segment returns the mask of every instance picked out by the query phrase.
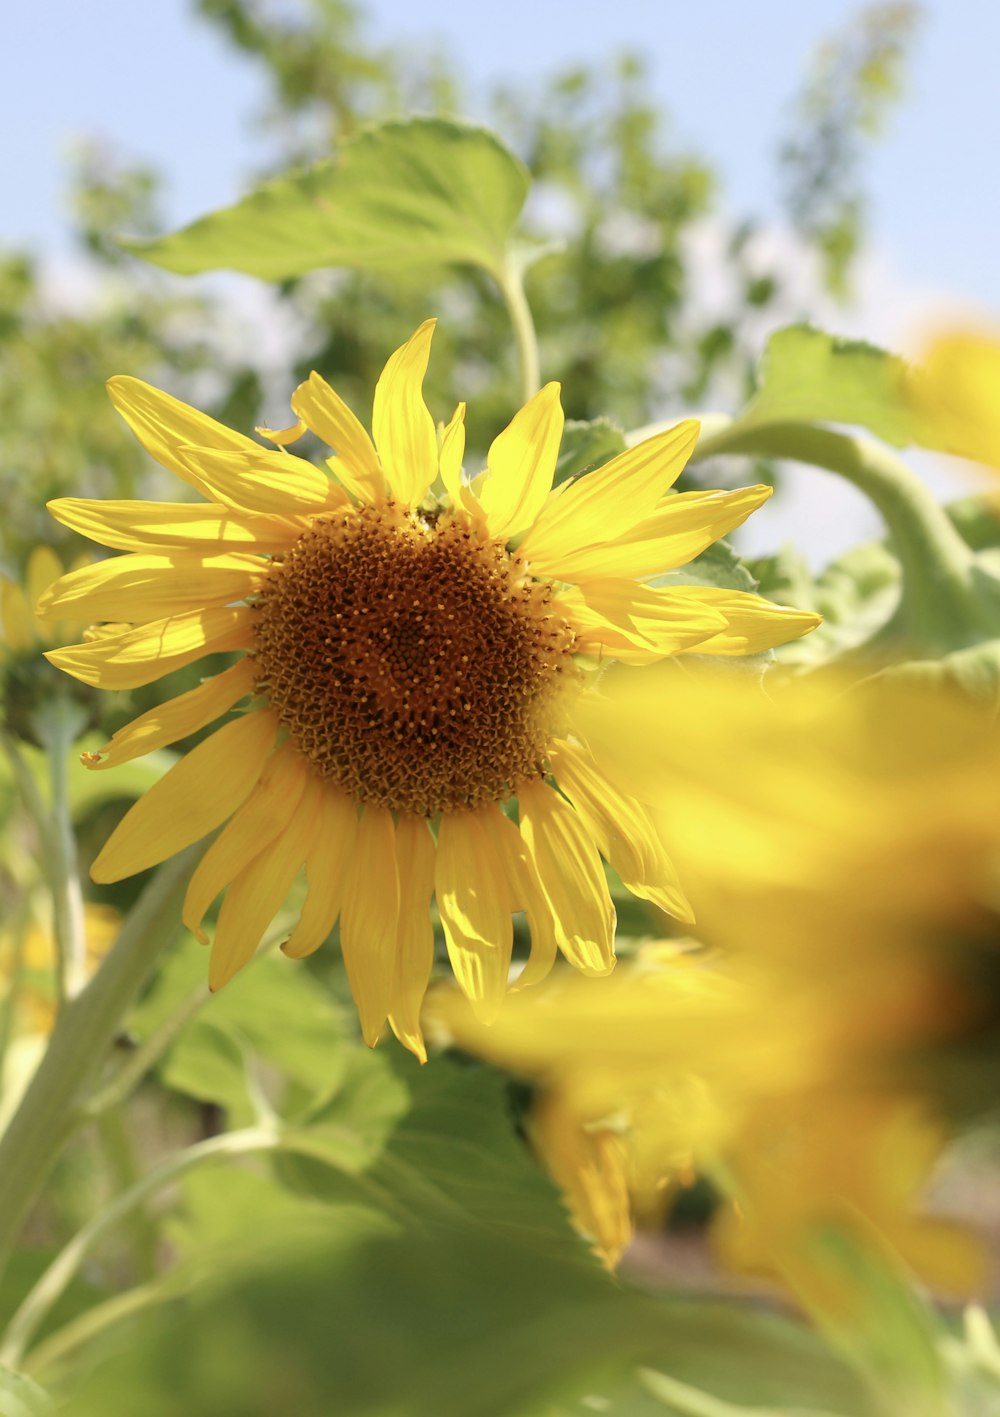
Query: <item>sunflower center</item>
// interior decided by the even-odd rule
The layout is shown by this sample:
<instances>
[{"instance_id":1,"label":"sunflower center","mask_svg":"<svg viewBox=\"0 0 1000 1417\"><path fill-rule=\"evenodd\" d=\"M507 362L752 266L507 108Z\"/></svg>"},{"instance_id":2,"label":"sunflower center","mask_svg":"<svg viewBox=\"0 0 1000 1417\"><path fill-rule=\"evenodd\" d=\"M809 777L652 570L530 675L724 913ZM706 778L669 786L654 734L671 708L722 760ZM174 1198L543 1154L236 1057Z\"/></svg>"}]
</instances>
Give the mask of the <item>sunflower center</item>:
<instances>
[{"instance_id":1,"label":"sunflower center","mask_svg":"<svg viewBox=\"0 0 1000 1417\"><path fill-rule=\"evenodd\" d=\"M525 778L541 775L547 742L557 724L562 692L576 677L572 659L573 631L549 606L550 587L530 580L501 543L480 536L464 517L446 515L432 523L389 503L317 519L270 574L258 597L254 619L258 681L296 745L322 775L335 781L358 801L378 803L397 811L425 815L502 800Z\"/></svg>"}]
</instances>

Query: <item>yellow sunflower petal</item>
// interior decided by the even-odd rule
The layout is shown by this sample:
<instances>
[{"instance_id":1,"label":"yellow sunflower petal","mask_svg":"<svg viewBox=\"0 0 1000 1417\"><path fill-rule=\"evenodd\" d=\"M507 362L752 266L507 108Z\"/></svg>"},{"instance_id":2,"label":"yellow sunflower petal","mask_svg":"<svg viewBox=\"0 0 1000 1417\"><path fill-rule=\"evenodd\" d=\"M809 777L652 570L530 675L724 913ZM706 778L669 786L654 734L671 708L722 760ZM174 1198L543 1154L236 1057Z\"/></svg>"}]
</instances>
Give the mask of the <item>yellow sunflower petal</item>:
<instances>
[{"instance_id":1,"label":"yellow sunflower petal","mask_svg":"<svg viewBox=\"0 0 1000 1417\"><path fill-rule=\"evenodd\" d=\"M190 611L98 639L94 642L45 653L46 657L55 665L84 682L108 689L134 688L151 682L210 653L249 648L252 644L252 609L239 606Z\"/></svg>"},{"instance_id":2,"label":"yellow sunflower petal","mask_svg":"<svg viewBox=\"0 0 1000 1417\"><path fill-rule=\"evenodd\" d=\"M324 783L314 827L314 839L306 862L307 896L298 921L289 938L282 946L284 953L293 958L302 958L318 949L327 939L340 912L348 876L353 868L353 854L358 824L357 806L353 800L329 783Z\"/></svg>"},{"instance_id":3,"label":"yellow sunflower petal","mask_svg":"<svg viewBox=\"0 0 1000 1417\"><path fill-rule=\"evenodd\" d=\"M29 650L37 641L36 624L33 613L22 587L7 577L0 577L0 611L3 623L3 639L10 649L17 651Z\"/></svg>"},{"instance_id":4,"label":"yellow sunflower petal","mask_svg":"<svg viewBox=\"0 0 1000 1417\"><path fill-rule=\"evenodd\" d=\"M614 948L615 914L598 851L581 818L566 799L542 782L528 781L518 788L521 831L551 912L559 948L572 965L588 975L608 974L615 965Z\"/></svg>"},{"instance_id":5,"label":"yellow sunflower petal","mask_svg":"<svg viewBox=\"0 0 1000 1417\"><path fill-rule=\"evenodd\" d=\"M195 688L148 711L115 733L107 744L96 752L83 755L85 765L94 770L114 767L192 734L219 717L255 688L254 666L251 660L243 658L229 668L207 679Z\"/></svg>"},{"instance_id":6,"label":"yellow sunflower petal","mask_svg":"<svg viewBox=\"0 0 1000 1417\"><path fill-rule=\"evenodd\" d=\"M434 958L434 935L430 909L434 889L435 843L425 819L404 814L398 822L396 840L400 885L400 907L397 935L396 967L389 1020L393 1033L422 1063L428 1060L420 1020L423 1001L432 970Z\"/></svg>"},{"instance_id":7,"label":"yellow sunflower petal","mask_svg":"<svg viewBox=\"0 0 1000 1417\"><path fill-rule=\"evenodd\" d=\"M531 948L529 958L510 987L516 991L541 981L550 973L557 955L556 937L550 907L538 880L522 836L517 827L498 807L480 808L479 819L496 852L506 876L513 910L524 910L531 932Z\"/></svg>"},{"instance_id":8,"label":"yellow sunflower petal","mask_svg":"<svg viewBox=\"0 0 1000 1417\"><path fill-rule=\"evenodd\" d=\"M139 623L213 605L223 605L245 598L267 572L267 562L259 557L238 553L204 557L177 552L154 554L134 554L106 559L69 573L43 591L35 612L50 619L70 615L85 623L113 620Z\"/></svg>"},{"instance_id":9,"label":"yellow sunflower petal","mask_svg":"<svg viewBox=\"0 0 1000 1417\"><path fill-rule=\"evenodd\" d=\"M359 824L352 866L345 887L340 926L341 946L350 986L358 1010L364 1041L374 1047L391 1006L396 947L396 930L399 911L399 881L392 815L386 808L366 804Z\"/></svg>"},{"instance_id":10,"label":"yellow sunflower petal","mask_svg":"<svg viewBox=\"0 0 1000 1417\"><path fill-rule=\"evenodd\" d=\"M443 814L439 831L435 876L435 893L451 965L458 983L480 1021L489 1022L495 1018L507 989L513 941L512 902L503 860L475 811Z\"/></svg>"},{"instance_id":11,"label":"yellow sunflower petal","mask_svg":"<svg viewBox=\"0 0 1000 1417\"><path fill-rule=\"evenodd\" d=\"M720 611L728 622L723 630L694 647L694 653L718 655L743 655L756 653L797 638L816 628L823 621L820 615L777 604L753 594L710 587L691 586L676 588L676 594L685 596L691 603Z\"/></svg>"},{"instance_id":12,"label":"yellow sunflower petal","mask_svg":"<svg viewBox=\"0 0 1000 1417\"><path fill-rule=\"evenodd\" d=\"M585 649L592 645L605 645L617 653L630 645L644 651L651 658L667 656L700 643L726 627L725 615L710 605L679 594L676 588L659 589L646 587L624 580L590 581L564 592L552 602L577 631L581 648Z\"/></svg>"},{"instance_id":13,"label":"yellow sunflower petal","mask_svg":"<svg viewBox=\"0 0 1000 1417\"><path fill-rule=\"evenodd\" d=\"M672 494L664 499L652 514L623 535L600 545L583 546L577 551L569 550L559 559L560 578L572 582L620 577L641 580L686 564L721 537L740 525L772 495L774 489L764 484L734 490Z\"/></svg>"},{"instance_id":14,"label":"yellow sunflower petal","mask_svg":"<svg viewBox=\"0 0 1000 1417\"><path fill-rule=\"evenodd\" d=\"M276 717L270 710L251 713L226 724L184 756L131 807L103 847L91 869L92 878L101 884L118 880L161 862L214 830L242 804L259 778L274 741L278 725Z\"/></svg>"},{"instance_id":15,"label":"yellow sunflower petal","mask_svg":"<svg viewBox=\"0 0 1000 1417\"><path fill-rule=\"evenodd\" d=\"M170 395L130 376L116 376L108 381L107 388L113 405L151 456L190 485L204 491L205 487L180 456L180 449L189 446L244 451L260 450L260 445L253 440L229 428Z\"/></svg>"},{"instance_id":16,"label":"yellow sunflower petal","mask_svg":"<svg viewBox=\"0 0 1000 1417\"><path fill-rule=\"evenodd\" d=\"M665 433L649 439L612 459L608 464L562 487L544 506L519 549L535 568L566 580L562 565L580 548L601 544L623 535L652 513L660 497L680 475L697 441L700 425L689 419Z\"/></svg>"},{"instance_id":17,"label":"yellow sunflower petal","mask_svg":"<svg viewBox=\"0 0 1000 1417\"><path fill-rule=\"evenodd\" d=\"M436 320L426 320L409 340L390 357L377 383L374 398L372 429L387 481L394 495L407 505L417 505L423 498L438 472L438 453L435 423L423 399L422 387L428 364L431 344Z\"/></svg>"},{"instance_id":18,"label":"yellow sunflower petal","mask_svg":"<svg viewBox=\"0 0 1000 1417\"><path fill-rule=\"evenodd\" d=\"M157 550L172 547L208 553L217 550L253 548L263 554L290 549L301 534L304 524L268 517L244 515L214 504L196 503L163 503L64 498L51 501L46 506L55 519L86 537L107 546L129 551Z\"/></svg>"},{"instance_id":19,"label":"yellow sunflower petal","mask_svg":"<svg viewBox=\"0 0 1000 1417\"><path fill-rule=\"evenodd\" d=\"M465 421L466 403L459 403L451 420L442 432L439 453L439 471L442 482L455 507L460 508L464 506L464 496L465 488L462 478L462 470L466 439Z\"/></svg>"},{"instance_id":20,"label":"yellow sunflower petal","mask_svg":"<svg viewBox=\"0 0 1000 1417\"><path fill-rule=\"evenodd\" d=\"M307 430L304 422L300 418L292 425L284 429L274 429L263 426L255 426L255 431L261 436L266 438L280 447L284 447L301 438Z\"/></svg>"},{"instance_id":21,"label":"yellow sunflower petal","mask_svg":"<svg viewBox=\"0 0 1000 1417\"><path fill-rule=\"evenodd\" d=\"M233 452L199 448L182 450L180 456L185 465L197 474L216 500L253 515L305 516L347 505L346 494L320 468L295 455L256 448L253 453Z\"/></svg>"},{"instance_id":22,"label":"yellow sunflower petal","mask_svg":"<svg viewBox=\"0 0 1000 1417\"><path fill-rule=\"evenodd\" d=\"M206 938L200 924L213 901L277 836L286 830L299 805L309 774L307 762L290 742L286 742L271 756L254 788L204 854L193 873L186 892L182 914L182 923L204 943Z\"/></svg>"},{"instance_id":23,"label":"yellow sunflower petal","mask_svg":"<svg viewBox=\"0 0 1000 1417\"><path fill-rule=\"evenodd\" d=\"M347 405L317 372L313 372L305 382L298 386L291 398L292 409L313 433L333 449L337 456L336 474L351 495L365 502L370 502L385 494L385 481L374 446L366 430Z\"/></svg>"},{"instance_id":24,"label":"yellow sunflower petal","mask_svg":"<svg viewBox=\"0 0 1000 1417\"><path fill-rule=\"evenodd\" d=\"M219 989L252 958L270 922L284 903L309 851L316 813L317 793L307 790L300 801L298 809L275 839L235 877L228 889L219 913L209 964L209 988L214 991Z\"/></svg>"},{"instance_id":25,"label":"yellow sunflower petal","mask_svg":"<svg viewBox=\"0 0 1000 1417\"><path fill-rule=\"evenodd\" d=\"M560 788L568 796L595 842L632 893L653 903L680 920L693 924L694 915L677 877L676 871L649 813L638 801L615 788L600 771L590 754L581 746L560 742L550 746L549 757Z\"/></svg>"},{"instance_id":26,"label":"yellow sunflower petal","mask_svg":"<svg viewBox=\"0 0 1000 1417\"><path fill-rule=\"evenodd\" d=\"M554 382L544 386L517 414L491 445L487 459L488 476L482 482L478 496L485 514L490 535L504 539L515 536L533 523L540 513L551 490L564 423L559 384Z\"/></svg>"}]
</instances>

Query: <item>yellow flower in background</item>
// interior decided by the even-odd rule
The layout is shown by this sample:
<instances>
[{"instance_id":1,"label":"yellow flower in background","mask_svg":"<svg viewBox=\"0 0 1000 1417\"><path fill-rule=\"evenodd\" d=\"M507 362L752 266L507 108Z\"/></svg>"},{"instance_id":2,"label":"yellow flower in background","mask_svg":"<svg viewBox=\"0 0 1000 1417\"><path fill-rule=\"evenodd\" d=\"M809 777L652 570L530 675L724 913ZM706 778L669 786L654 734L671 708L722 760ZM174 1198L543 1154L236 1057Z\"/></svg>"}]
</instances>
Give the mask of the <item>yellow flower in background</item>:
<instances>
[{"instance_id":1,"label":"yellow flower in background","mask_svg":"<svg viewBox=\"0 0 1000 1417\"><path fill-rule=\"evenodd\" d=\"M0 1017L3 1021L4 1044L0 1054L0 1130L13 1113L43 1055L58 1016L58 997L56 949L52 930L33 920L22 933L8 925L0 934ZM112 908L89 903L84 905L84 982L95 972L117 936L121 919Z\"/></svg>"},{"instance_id":2,"label":"yellow flower in background","mask_svg":"<svg viewBox=\"0 0 1000 1417\"><path fill-rule=\"evenodd\" d=\"M63 575L67 569L51 546L39 545L33 549L29 556L23 585L9 577L0 574L0 621L2 625L0 636L0 652L5 658L36 653L45 647L57 645L82 634L86 623L75 617L47 624L36 616L35 608L51 585ZM75 563L81 568L90 558Z\"/></svg>"},{"instance_id":3,"label":"yellow flower in background","mask_svg":"<svg viewBox=\"0 0 1000 1417\"><path fill-rule=\"evenodd\" d=\"M945 1146L946 1130L936 1115L956 1101L964 1115L996 1105L981 1047L1000 1013L995 985L1000 896L1000 725L987 707L920 679L888 675L853 687L829 676L781 684L769 694L739 679L622 669L606 676L577 712L577 728L618 790L633 791L661 826L698 914L700 938L715 949L696 955L665 949L580 990L570 977L512 1001L492 1029L482 1030L451 990L435 992L433 1014L461 1046L542 1083L533 1133L579 1224L613 1263L630 1233L632 1207L643 1213L693 1173L708 1174L731 1202L716 1226L720 1248L740 1267L777 1269L800 1296L829 1310L848 1301L849 1280L819 1242L823 1225L845 1226L859 1245L885 1246L929 1282L951 1293L976 1285L980 1264L965 1232L919 1214L919 1196ZM650 738L643 728L656 705L669 704L669 729ZM960 1069L967 1040L978 1047L972 1068Z\"/></svg>"},{"instance_id":4,"label":"yellow flower in background","mask_svg":"<svg viewBox=\"0 0 1000 1417\"><path fill-rule=\"evenodd\" d=\"M907 386L909 402L918 420L919 438L935 448L1000 468L1000 337L995 333L971 330L956 330L940 335L932 341Z\"/></svg>"},{"instance_id":5,"label":"yellow flower in background","mask_svg":"<svg viewBox=\"0 0 1000 1417\"><path fill-rule=\"evenodd\" d=\"M640 677L631 670L614 671L579 708L577 725L602 769L618 787L633 791L655 817L677 861L699 921L699 937L722 948L800 959L805 949L813 965L842 973L857 966L877 993L879 958L889 963L953 951L960 937L972 948L992 932L1000 885L1000 728L990 707L915 675L891 673L857 684L829 673L788 683L767 694L753 684L651 669ZM656 704L670 703L670 731L638 745L634 738ZM884 1028L899 1012L879 997L877 1007Z\"/></svg>"},{"instance_id":6,"label":"yellow flower in background","mask_svg":"<svg viewBox=\"0 0 1000 1417\"><path fill-rule=\"evenodd\" d=\"M51 929L32 922L21 940L8 931L0 935L0 1001L5 1005L13 999L14 1015L13 1032L48 1036L54 1026L56 1014L56 962L55 945ZM84 906L85 980L93 974L116 938L121 923L119 913L110 907L87 902Z\"/></svg>"},{"instance_id":7,"label":"yellow flower in background","mask_svg":"<svg viewBox=\"0 0 1000 1417\"><path fill-rule=\"evenodd\" d=\"M712 1224L719 1255L737 1269L780 1276L803 1300L827 1312L850 1304L853 1286L816 1246L825 1227L835 1227L863 1247L877 1246L948 1294L969 1293L983 1281L980 1251L963 1227L920 1213L921 1194L947 1142L946 1132L911 1094L892 1086L880 1089L844 1043L851 1000L810 980L809 965L775 970L659 946L622 965L611 980L592 981L556 975L541 989L511 1000L491 1029L482 1027L453 989L436 989L429 1009L435 1028L455 1043L538 1083L540 1091L530 1119L530 1134L544 1162L564 1191L573 1219L610 1266L617 1262L632 1236L633 1214L658 1219L677 1190L698 1175L710 1177L723 1201Z\"/></svg>"},{"instance_id":8,"label":"yellow flower in background","mask_svg":"<svg viewBox=\"0 0 1000 1417\"><path fill-rule=\"evenodd\" d=\"M545 386L494 440L481 475L463 480L464 404L440 433L421 396L434 322L428 321L390 358L374 392L373 440L335 392L315 373L292 396L297 427L274 435L272 452L133 378L111 380L111 399L148 451L205 499L172 504L59 500L53 515L82 534L129 553L65 578L44 597L45 613L130 622L128 630L49 655L65 671L102 688L133 688L216 651L238 651L233 666L117 732L94 766L108 767L199 730L250 696L250 708L205 739L130 810L93 865L95 880L113 881L155 864L224 824L190 882L183 918L194 931L224 890L208 977L217 988L246 963L304 865L308 896L285 951L303 957L323 943L339 916L341 946L365 1037L373 1044L386 1018L406 1047L424 1056L418 1013L432 966L431 899L436 900L455 977L483 1017L493 1017L508 984L514 911L526 911L533 938L524 984L544 977L559 950L583 973L611 970L615 917L600 856L604 855L632 891L684 919L690 912L649 812L603 776L573 727L596 663L616 659L640 666L683 653L738 656L802 635L818 618L746 594L694 586L650 587L646 581L693 558L767 499L770 488L666 496L698 438L697 423L683 423L570 484L552 487L563 422L557 384ZM305 428L336 450L325 471L283 450Z\"/></svg>"}]
</instances>

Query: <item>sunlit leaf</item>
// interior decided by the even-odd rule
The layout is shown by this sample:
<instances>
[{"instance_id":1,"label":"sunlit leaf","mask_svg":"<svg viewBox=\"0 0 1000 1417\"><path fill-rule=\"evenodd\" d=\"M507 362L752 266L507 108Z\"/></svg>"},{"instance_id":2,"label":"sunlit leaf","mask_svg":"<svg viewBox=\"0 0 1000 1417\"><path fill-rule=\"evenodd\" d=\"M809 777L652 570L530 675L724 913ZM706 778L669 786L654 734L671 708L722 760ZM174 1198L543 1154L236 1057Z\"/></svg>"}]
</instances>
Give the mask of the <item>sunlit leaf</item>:
<instances>
[{"instance_id":1,"label":"sunlit leaf","mask_svg":"<svg viewBox=\"0 0 1000 1417\"><path fill-rule=\"evenodd\" d=\"M795 421L861 425L891 444L902 446L913 441L912 416L901 392L908 367L902 359L865 342L837 338L807 325L794 325L778 331L769 339L760 368L759 387L735 424L741 432L770 424Z\"/></svg>"},{"instance_id":2,"label":"sunlit leaf","mask_svg":"<svg viewBox=\"0 0 1000 1417\"><path fill-rule=\"evenodd\" d=\"M156 240L124 243L142 258L184 275L224 267L278 282L318 268L343 267L382 271L469 264L499 274L504 268L507 242L529 190L527 170L489 130L438 118L420 118L370 127L344 143L334 157L263 185L234 206L216 211L175 233Z\"/></svg>"}]
</instances>

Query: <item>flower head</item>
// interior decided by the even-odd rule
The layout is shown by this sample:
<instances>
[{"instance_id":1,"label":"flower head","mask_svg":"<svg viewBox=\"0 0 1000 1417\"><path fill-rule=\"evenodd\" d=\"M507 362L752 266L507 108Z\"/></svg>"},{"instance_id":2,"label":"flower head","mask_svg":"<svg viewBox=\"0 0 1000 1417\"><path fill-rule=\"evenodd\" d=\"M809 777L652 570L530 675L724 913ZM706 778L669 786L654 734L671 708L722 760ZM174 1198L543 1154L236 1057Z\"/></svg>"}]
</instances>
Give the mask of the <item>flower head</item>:
<instances>
[{"instance_id":1,"label":"flower head","mask_svg":"<svg viewBox=\"0 0 1000 1417\"><path fill-rule=\"evenodd\" d=\"M570 484L552 488L563 420L557 384L545 386L494 440L479 477L463 479L464 405L439 431L421 396L434 322L428 322L389 360L375 391L372 438L333 390L315 373L292 396L297 425L271 436L274 452L132 378L112 379L110 396L144 446L204 499L171 504L59 500L52 513L83 534L129 553L65 578L44 597L44 612L130 622L125 630L49 655L65 671L104 688L134 688L214 651L240 652L233 666L119 731L89 765L106 768L200 729L249 698L249 708L206 738L133 807L94 862L94 878L105 882L142 870L226 823L193 874L183 916L194 931L223 890L209 978L216 988L246 963L304 865L308 895L284 951L302 957L324 942L339 917L341 946L366 1038L373 1043L386 1018L407 1047L423 1056L419 1009L433 963L431 900L435 898L455 976L482 1016L494 1015L508 983L514 911L526 912L533 940L523 983L544 977L559 950L585 974L611 970L615 917L600 856L604 854L631 890L683 918L690 912L648 811L604 779L573 724L599 664L613 658L640 665L681 653L728 655L757 651L812 629L817 618L744 594L696 586L651 587L650 579L688 561L764 502L770 488L667 495L697 439L697 424L683 423ZM285 446L307 428L336 450L324 470L290 453Z\"/></svg>"}]
</instances>

